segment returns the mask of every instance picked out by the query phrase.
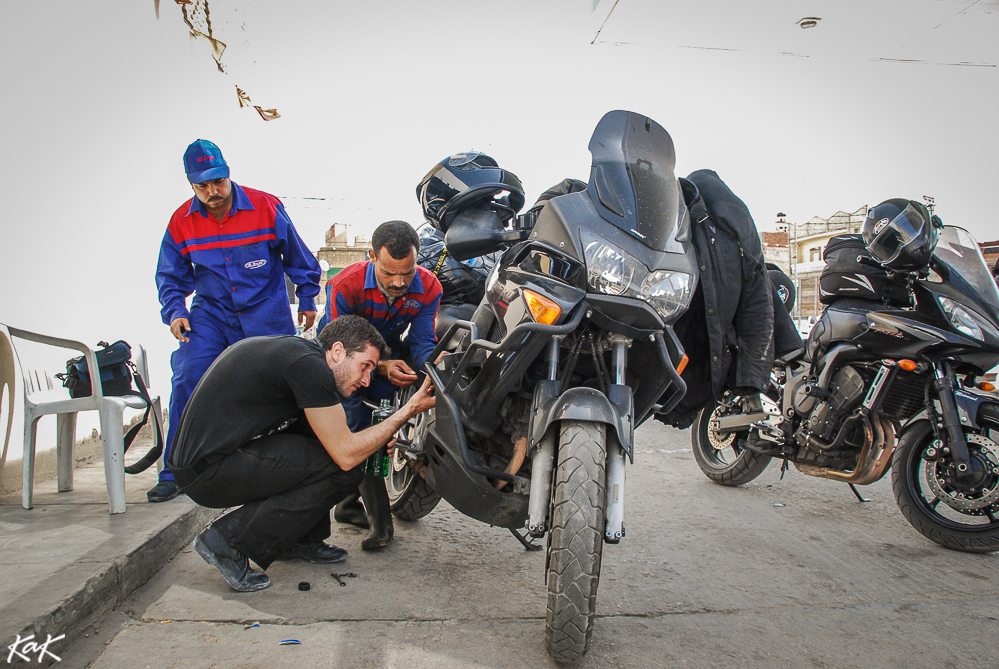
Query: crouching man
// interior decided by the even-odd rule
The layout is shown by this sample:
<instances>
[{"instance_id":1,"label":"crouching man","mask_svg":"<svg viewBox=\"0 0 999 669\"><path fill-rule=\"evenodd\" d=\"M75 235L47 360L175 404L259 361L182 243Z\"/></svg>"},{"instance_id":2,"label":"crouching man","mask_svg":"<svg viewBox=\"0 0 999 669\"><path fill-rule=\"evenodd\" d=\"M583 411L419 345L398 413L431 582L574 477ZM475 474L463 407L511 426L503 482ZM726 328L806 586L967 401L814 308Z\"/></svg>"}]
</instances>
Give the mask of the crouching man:
<instances>
[{"instance_id":1,"label":"crouching man","mask_svg":"<svg viewBox=\"0 0 999 669\"><path fill-rule=\"evenodd\" d=\"M383 338L371 324L357 316L342 316L326 326L315 341L292 336L255 337L235 343L219 356L196 387L184 411L168 464L182 490L198 504L212 508L241 507L219 518L195 540L195 549L208 563L218 568L232 589L243 592L260 590L271 584L268 575L249 566L249 559L265 570L276 558L295 557L324 564L345 559L346 551L323 542L331 534L330 509L358 486L363 460L387 443L406 420L436 404L427 381L408 403L384 422L354 434L349 430L341 401L369 383L371 374L388 350Z\"/></svg>"}]
</instances>

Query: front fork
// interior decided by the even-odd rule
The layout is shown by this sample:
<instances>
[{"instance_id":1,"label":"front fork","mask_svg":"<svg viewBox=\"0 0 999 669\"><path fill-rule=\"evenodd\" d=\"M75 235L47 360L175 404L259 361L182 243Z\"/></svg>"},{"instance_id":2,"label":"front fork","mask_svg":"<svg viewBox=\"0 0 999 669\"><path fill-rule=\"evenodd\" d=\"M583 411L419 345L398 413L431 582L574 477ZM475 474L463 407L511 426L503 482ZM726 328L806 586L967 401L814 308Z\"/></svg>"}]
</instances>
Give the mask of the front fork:
<instances>
[{"instance_id":1,"label":"front fork","mask_svg":"<svg viewBox=\"0 0 999 669\"><path fill-rule=\"evenodd\" d=\"M941 405L940 426L944 434L944 443L950 447L958 478L965 478L972 475L970 464L970 455L961 425L961 420L954 393L954 387L955 377L952 369L946 361L934 365L933 371L934 375L933 386ZM932 410L932 404L926 408ZM934 427L937 428L936 421Z\"/></svg>"},{"instance_id":2,"label":"front fork","mask_svg":"<svg viewBox=\"0 0 999 669\"><path fill-rule=\"evenodd\" d=\"M527 530L532 537L543 537L547 530L547 520L550 508L552 488L552 474L555 464L555 431L549 430L539 442L532 461L532 472ZM623 522L624 512L624 497L626 477L626 455L616 436L616 432L608 428L605 490L606 496L605 513L606 523L604 539L607 543L618 543L625 534ZM613 353L612 368L615 384L626 385L627 350L632 340L619 335L613 335L610 339ZM548 380L557 382L560 350L560 338L553 337L549 343L547 352L548 366Z\"/></svg>"}]
</instances>

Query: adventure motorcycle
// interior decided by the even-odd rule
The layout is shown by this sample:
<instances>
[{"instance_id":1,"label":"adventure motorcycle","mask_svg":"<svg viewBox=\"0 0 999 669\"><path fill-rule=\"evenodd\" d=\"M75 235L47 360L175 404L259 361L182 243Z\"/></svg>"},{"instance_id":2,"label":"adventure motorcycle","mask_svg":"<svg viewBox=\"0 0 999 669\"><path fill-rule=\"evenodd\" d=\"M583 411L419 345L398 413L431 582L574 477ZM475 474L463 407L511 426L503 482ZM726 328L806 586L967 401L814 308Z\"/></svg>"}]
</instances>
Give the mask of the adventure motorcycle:
<instances>
[{"instance_id":1,"label":"adventure motorcycle","mask_svg":"<svg viewBox=\"0 0 999 669\"><path fill-rule=\"evenodd\" d=\"M999 396L987 393L995 387L978 377L999 363L999 292L974 238L962 228L945 227L933 216L940 238L924 266L887 273L892 285L905 287L905 306L889 306L876 300L843 298L829 304L807 338L804 350L775 361L770 389L757 396L728 396L701 411L692 428L693 452L702 472L719 484L734 486L749 482L764 471L772 457L786 460L805 474L847 482L863 502L855 486L874 483L885 475L891 465L893 491L902 513L918 532L944 547L971 552L999 551L999 422ZM884 274L885 268L867 254L852 254L853 261ZM862 269L847 279L855 286L872 285Z\"/></svg>"},{"instance_id":2,"label":"adventure motorcycle","mask_svg":"<svg viewBox=\"0 0 999 669\"><path fill-rule=\"evenodd\" d=\"M488 276L482 301L463 312L442 308L438 315L439 345L424 368L436 389L437 407L411 422L400 434L388 487L397 518L414 519L426 515L441 498L471 518L538 538L547 536L547 584L546 647L556 661L575 662L585 654L591 636L603 543L617 544L624 536L625 468L634 458L634 429L657 412L668 411L686 392L680 374L686 359L670 325L685 311L698 281L695 259L687 251L691 223L674 169L675 157L671 136L652 119L631 112L614 111L601 118L588 145L594 158L589 181L518 217L525 200L519 180L483 154L459 154L439 163L417 188L428 221L446 233L447 253L459 261L500 250L504 251Z\"/></svg>"}]
</instances>

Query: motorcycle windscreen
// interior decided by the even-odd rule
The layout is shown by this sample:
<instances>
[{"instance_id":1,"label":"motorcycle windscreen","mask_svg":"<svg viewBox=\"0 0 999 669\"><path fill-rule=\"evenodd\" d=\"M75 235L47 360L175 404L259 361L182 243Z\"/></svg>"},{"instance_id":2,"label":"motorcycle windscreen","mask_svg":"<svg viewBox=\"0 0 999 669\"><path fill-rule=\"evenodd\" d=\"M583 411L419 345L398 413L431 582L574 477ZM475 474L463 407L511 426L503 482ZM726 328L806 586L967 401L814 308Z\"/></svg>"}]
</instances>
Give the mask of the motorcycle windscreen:
<instances>
[{"instance_id":1,"label":"motorcycle windscreen","mask_svg":"<svg viewBox=\"0 0 999 669\"><path fill-rule=\"evenodd\" d=\"M999 293L996 282L986 264L978 243L968 231L954 226L946 226L940 232L939 239L933 255L944 262L960 275L976 291L979 300L999 311Z\"/></svg>"},{"instance_id":2,"label":"motorcycle windscreen","mask_svg":"<svg viewBox=\"0 0 999 669\"><path fill-rule=\"evenodd\" d=\"M647 246L658 251L665 251L676 231L685 209L675 174L675 154L673 142L667 131L649 117L626 111L613 111L606 114L597 125L588 147L592 155L592 166L588 189L602 218L633 236Z\"/></svg>"}]
</instances>

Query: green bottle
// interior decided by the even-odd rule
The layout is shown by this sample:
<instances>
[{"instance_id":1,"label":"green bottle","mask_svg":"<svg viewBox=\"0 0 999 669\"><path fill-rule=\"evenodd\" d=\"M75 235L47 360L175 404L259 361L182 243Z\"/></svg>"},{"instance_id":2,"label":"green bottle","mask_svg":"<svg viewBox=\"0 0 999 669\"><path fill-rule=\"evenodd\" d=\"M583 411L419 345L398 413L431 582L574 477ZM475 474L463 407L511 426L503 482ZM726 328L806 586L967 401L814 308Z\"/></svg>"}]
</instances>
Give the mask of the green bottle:
<instances>
[{"instance_id":1,"label":"green bottle","mask_svg":"<svg viewBox=\"0 0 999 669\"><path fill-rule=\"evenodd\" d=\"M391 458L387 455L387 446L383 446L367 458L364 470L366 474L376 477L383 478L387 478L391 470ZM379 408L375 409L372 413L371 425L375 425L381 422L386 418L394 413L389 399L383 399Z\"/></svg>"}]
</instances>

